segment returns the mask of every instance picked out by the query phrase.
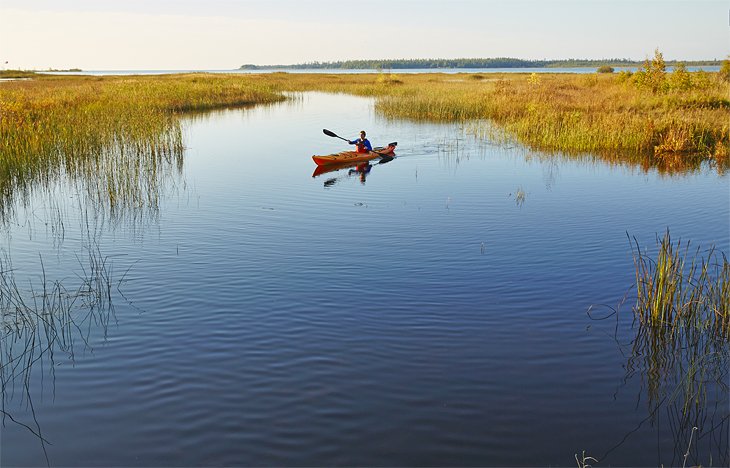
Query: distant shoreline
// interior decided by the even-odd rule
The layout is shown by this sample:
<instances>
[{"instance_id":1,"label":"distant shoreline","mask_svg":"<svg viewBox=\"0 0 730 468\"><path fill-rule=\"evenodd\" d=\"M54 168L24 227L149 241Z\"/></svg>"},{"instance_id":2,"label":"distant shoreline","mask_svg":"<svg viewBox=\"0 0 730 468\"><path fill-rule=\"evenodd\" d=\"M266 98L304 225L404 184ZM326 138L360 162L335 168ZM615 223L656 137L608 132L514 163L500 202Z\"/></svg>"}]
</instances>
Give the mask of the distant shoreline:
<instances>
[{"instance_id":1,"label":"distant shoreline","mask_svg":"<svg viewBox=\"0 0 730 468\"><path fill-rule=\"evenodd\" d=\"M287 70L310 69L337 70L358 70L362 69L375 70L442 69L482 69L505 68L517 69L522 68L593 68L605 65L615 67L638 67L643 65L645 61L639 61L617 58L597 60L578 59L558 60L526 60L506 58L491 59L424 59L402 60L355 60L328 62L313 62L297 64L279 65L267 65L245 64L240 66L237 70ZM666 60L666 65L671 66L682 62L687 66L720 66L723 60L696 60L692 61L672 60Z\"/></svg>"}]
</instances>

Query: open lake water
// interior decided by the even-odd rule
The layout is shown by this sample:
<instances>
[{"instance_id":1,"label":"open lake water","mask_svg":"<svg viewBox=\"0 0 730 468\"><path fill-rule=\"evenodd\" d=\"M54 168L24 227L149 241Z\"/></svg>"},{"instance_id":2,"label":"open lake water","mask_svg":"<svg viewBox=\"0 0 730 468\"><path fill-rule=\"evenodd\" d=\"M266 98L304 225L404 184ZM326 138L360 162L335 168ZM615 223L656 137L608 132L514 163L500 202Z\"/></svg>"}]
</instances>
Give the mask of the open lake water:
<instances>
[{"instance_id":1,"label":"open lake water","mask_svg":"<svg viewBox=\"0 0 730 468\"><path fill-rule=\"evenodd\" d=\"M375 113L372 99L307 92L285 103L184 116L185 152L182 172L171 175L157 210L112 218L88 207L81 192L62 186L54 197L33 195L2 234L2 248L22 287L45 276L72 286L83 276L84 254L93 246L111 265L113 311L78 319L80 326L69 329L73 345L42 356L25 375L5 379L0 466L414 466L575 466L575 454L599 458L599 466L681 466L690 433L676 424L676 401L666 389L664 404L655 412L647 396L647 379L627 362L626 343L631 343L634 270L629 236L653 253L657 236L669 229L673 238L730 252L730 183L711 166L686 174L664 175L632 165L612 165L588 156L576 159L478 139L460 125L385 120ZM312 154L328 154L349 148L343 141L323 135L323 127L351 139L363 128L376 146L398 141L397 157L385 165L375 162L366 176L347 168L313 177ZM707 419L692 439L690 463L718 466L728 465L728 389L710 382Z\"/></svg>"}]
</instances>

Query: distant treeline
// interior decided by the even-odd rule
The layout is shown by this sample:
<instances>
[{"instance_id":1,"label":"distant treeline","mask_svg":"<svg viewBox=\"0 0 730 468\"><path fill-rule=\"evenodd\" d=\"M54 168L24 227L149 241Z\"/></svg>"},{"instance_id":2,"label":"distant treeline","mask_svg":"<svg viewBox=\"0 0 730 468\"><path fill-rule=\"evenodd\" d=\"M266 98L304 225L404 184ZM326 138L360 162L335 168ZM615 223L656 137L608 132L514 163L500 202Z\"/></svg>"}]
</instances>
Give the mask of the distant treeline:
<instances>
[{"instance_id":1,"label":"distant treeline","mask_svg":"<svg viewBox=\"0 0 730 468\"><path fill-rule=\"evenodd\" d=\"M248 70L285 69L422 69L431 69L450 68L454 69L485 68L543 68L558 67L562 68L583 67L597 67L602 65L621 66L642 66L643 61L615 58L598 60L578 59L556 60L526 60L514 58L497 58L475 59L462 58L460 59L407 59L385 60L353 60L326 62L317 61L298 64L282 65L264 65L244 64L239 68ZM685 64L690 66L709 65L720 65L722 61L716 60L710 61L686 61ZM666 61L666 65L673 65L680 61Z\"/></svg>"}]
</instances>

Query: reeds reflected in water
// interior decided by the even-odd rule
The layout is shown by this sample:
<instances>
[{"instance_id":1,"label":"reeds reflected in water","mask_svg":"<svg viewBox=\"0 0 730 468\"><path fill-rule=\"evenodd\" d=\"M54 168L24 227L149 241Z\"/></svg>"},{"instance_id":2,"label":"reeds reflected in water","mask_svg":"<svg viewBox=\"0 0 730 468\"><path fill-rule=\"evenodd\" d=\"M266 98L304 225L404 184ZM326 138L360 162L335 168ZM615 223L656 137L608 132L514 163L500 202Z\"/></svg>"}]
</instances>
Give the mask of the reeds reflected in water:
<instances>
[{"instance_id":1,"label":"reeds reflected in water","mask_svg":"<svg viewBox=\"0 0 730 468\"><path fill-rule=\"evenodd\" d=\"M712 247L691 249L689 243L674 241L667 230L660 239L657 235L655 255L641 249L636 238L630 239L636 272L636 302L633 308L633 338L628 346L625 382L635 377L640 379L642 394L638 399L646 401L648 417L628 434L625 439L646 421L670 431L673 442L672 453L660 452L658 463L675 466L688 461L695 465L726 466L730 463L730 387L727 382L730 371L730 336L728 332L728 309L730 305L730 267L726 255Z\"/></svg>"},{"instance_id":2,"label":"reeds reflected in water","mask_svg":"<svg viewBox=\"0 0 730 468\"><path fill-rule=\"evenodd\" d=\"M11 216L16 203L27 201L36 190L47 189L60 180L69 180L87 194L92 203L106 207L114 214L127 210L154 208L159 204L160 186L170 173L181 173L184 149L182 127L178 115L183 112L281 101L285 97L273 91L271 86L255 80L222 76L179 75L159 77L45 77L23 82L4 83L0 90L0 215L4 220Z\"/></svg>"},{"instance_id":3,"label":"reeds reflected in water","mask_svg":"<svg viewBox=\"0 0 730 468\"><path fill-rule=\"evenodd\" d=\"M56 366L62 361L74 361L77 352L92 348L95 333L102 331L105 337L110 321L114 319L113 288L120 285L124 278L115 283L111 259L102 253L96 241L85 245L81 256L77 256L78 266L75 278L52 278L47 275L43 259L39 255L38 268L40 273L37 277L18 279L10 256L6 252L0 260L0 400L3 426L12 422L26 429L37 438L50 465L46 448L50 442L45 438L34 407L33 397L39 387L35 380L54 379Z\"/></svg>"}]
</instances>

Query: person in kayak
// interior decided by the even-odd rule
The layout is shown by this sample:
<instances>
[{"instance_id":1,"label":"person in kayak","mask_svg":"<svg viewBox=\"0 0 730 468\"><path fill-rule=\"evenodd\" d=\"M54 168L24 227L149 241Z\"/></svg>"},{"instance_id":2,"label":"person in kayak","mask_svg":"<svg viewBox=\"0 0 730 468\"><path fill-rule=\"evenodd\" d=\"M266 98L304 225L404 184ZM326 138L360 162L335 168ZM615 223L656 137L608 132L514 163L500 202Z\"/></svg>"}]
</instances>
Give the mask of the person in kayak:
<instances>
[{"instance_id":1,"label":"person in kayak","mask_svg":"<svg viewBox=\"0 0 730 468\"><path fill-rule=\"evenodd\" d=\"M348 141L349 144L357 145L357 153L365 153L373 150L370 142L366 137L366 133L364 130L360 132L360 138L352 141Z\"/></svg>"}]
</instances>

